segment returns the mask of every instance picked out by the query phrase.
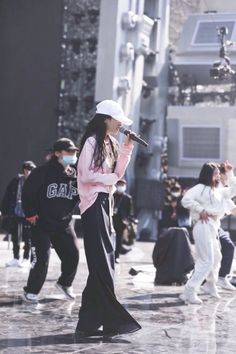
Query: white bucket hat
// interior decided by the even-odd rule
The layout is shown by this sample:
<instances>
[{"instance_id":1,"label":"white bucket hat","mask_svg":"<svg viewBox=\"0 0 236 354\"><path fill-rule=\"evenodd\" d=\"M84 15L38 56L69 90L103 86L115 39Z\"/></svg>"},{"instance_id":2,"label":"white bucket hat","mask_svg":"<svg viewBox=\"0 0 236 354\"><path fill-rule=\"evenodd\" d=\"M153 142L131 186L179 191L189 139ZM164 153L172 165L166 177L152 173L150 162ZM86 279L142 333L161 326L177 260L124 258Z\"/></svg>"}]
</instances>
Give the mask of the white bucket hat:
<instances>
[{"instance_id":1,"label":"white bucket hat","mask_svg":"<svg viewBox=\"0 0 236 354\"><path fill-rule=\"evenodd\" d=\"M112 100L103 100L105 101L101 101L96 107L96 113L100 114L104 114L110 116L123 124L128 126L132 124L133 122L132 120L126 117L121 106L116 102Z\"/></svg>"}]
</instances>

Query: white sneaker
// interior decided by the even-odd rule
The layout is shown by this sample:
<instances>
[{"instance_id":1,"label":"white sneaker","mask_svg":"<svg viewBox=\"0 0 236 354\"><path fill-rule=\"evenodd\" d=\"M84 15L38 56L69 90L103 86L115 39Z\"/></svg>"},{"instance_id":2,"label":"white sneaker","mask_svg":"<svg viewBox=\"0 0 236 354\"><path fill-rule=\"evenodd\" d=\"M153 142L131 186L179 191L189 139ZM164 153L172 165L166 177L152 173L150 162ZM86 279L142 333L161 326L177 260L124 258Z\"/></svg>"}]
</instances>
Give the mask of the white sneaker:
<instances>
[{"instance_id":1,"label":"white sneaker","mask_svg":"<svg viewBox=\"0 0 236 354\"><path fill-rule=\"evenodd\" d=\"M179 298L183 301L187 303L194 304L202 304L202 300L199 298L197 294L193 289L185 287L185 288L182 294L180 294Z\"/></svg>"},{"instance_id":2,"label":"white sneaker","mask_svg":"<svg viewBox=\"0 0 236 354\"><path fill-rule=\"evenodd\" d=\"M9 261L4 265L7 267L19 267L20 262L19 261L18 259L13 258L13 259Z\"/></svg>"},{"instance_id":3,"label":"white sneaker","mask_svg":"<svg viewBox=\"0 0 236 354\"><path fill-rule=\"evenodd\" d=\"M201 286L201 291L202 289L203 293L207 294L215 298L219 299L220 297L219 292L218 294L217 287L213 284L212 284L205 282L207 283L203 283L205 284Z\"/></svg>"},{"instance_id":4,"label":"white sneaker","mask_svg":"<svg viewBox=\"0 0 236 354\"><path fill-rule=\"evenodd\" d=\"M26 294L25 290L22 297L25 302L32 303L36 303L34 304L38 303L38 296L37 294L27 293Z\"/></svg>"},{"instance_id":5,"label":"white sneaker","mask_svg":"<svg viewBox=\"0 0 236 354\"><path fill-rule=\"evenodd\" d=\"M30 266L30 262L29 259L25 259L25 258L20 262L19 263L19 267L24 268L26 268Z\"/></svg>"},{"instance_id":6,"label":"white sneaker","mask_svg":"<svg viewBox=\"0 0 236 354\"><path fill-rule=\"evenodd\" d=\"M73 287L72 286L68 287L63 286L57 282L55 285L58 289L62 291L63 293L68 299L73 300L77 297L76 296L73 291Z\"/></svg>"},{"instance_id":7,"label":"white sneaker","mask_svg":"<svg viewBox=\"0 0 236 354\"><path fill-rule=\"evenodd\" d=\"M234 291L236 290L236 288L232 285L227 277L223 278L225 277L219 277L217 284L217 286L221 287L222 288L227 290Z\"/></svg>"}]
</instances>

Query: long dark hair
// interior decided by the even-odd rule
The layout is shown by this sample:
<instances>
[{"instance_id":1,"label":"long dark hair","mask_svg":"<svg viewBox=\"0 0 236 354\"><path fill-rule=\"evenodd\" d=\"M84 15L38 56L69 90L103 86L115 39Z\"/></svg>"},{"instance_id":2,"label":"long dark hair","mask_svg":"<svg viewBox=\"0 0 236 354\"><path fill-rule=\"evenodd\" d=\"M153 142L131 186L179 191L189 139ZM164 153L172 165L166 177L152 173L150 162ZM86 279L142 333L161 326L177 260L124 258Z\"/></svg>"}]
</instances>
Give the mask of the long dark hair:
<instances>
[{"instance_id":1,"label":"long dark hair","mask_svg":"<svg viewBox=\"0 0 236 354\"><path fill-rule=\"evenodd\" d=\"M210 163L206 163L203 165L199 175L198 183L200 183L206 186L212 186L212 180L214 171L218 168L218 166L217 164L213 162L208 162Z\"/></svg>"},{"instance_id":2,"label":"long dark hair","mask_svg":"<svg viewBox=\"0 0 236 354\"><path fill-rule=\"evenodd\" d=\"M106 157L106 153L104 143L106 136L107 126L106 128L105 120L110 119L111 119L111 117L107 115L103 114L95 114L95 115L92 119L88 124L85 131L84 135L82 137L80 145L79 155L80 155L84 145L86 141L89 137L94 136L96 141L93 158L94 160L94 165L96 169L97 169L101 168ZM113 157L115 161L117 159L118 151L117 147L113 144L112 140L109 138L113 154Z\"/></svg>"}]
</instances>

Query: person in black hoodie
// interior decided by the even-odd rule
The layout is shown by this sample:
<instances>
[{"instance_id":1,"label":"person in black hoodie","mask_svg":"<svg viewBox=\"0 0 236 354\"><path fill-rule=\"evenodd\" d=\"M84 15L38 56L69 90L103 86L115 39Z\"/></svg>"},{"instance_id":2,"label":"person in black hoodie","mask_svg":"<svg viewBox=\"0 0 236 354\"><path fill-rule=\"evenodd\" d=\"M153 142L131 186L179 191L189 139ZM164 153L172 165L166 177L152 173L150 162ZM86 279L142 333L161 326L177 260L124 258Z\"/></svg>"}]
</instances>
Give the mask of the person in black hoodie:
<instances>
[{"instance_id":1,"label":"person in black hoodie","mask_svg":"<svg viewBox=\"0 0 236 354\"><path fill-rule=\"evenodd\" d=\"M126 186L127 184L125 179L120 179L116 185L116 190L113 196L114 198L113 222L116 235L115 263L120 263L119 258L120 254L124 254L131 250L130 248L126 248L122 245L123 237L124 232L130 220L133 219L133 203L132 196L126 193Z\"/></svg>"},{"instance_id":2,"label":"person in black hoodie","mask_svg":"<svg viewBox=\"0 0 236 354\"><path fill-rule=\"evenodd\" d=\"M12 242L13 246L13 259L12 259L6 263L6 267L22 267L30 265L29 260L31 245L31 227L30 223L25 220L25 216L22 207L22 201L21 199L23 186L26 180L31 172L36 166L33 161L24 161L22 167L22 173L12 179L8 185L5 191L1 205L1 210L3 218L2 227L7 233L11 235ZM24 249L23 258L20 263L20 247L21 241L24 241Z\"/></svg>"},{"instance_id":3,"label":"person in black hoodie","mask_svg":"<svg viewBox=\"0 0 236 354\"><path fill-rule=\"evenodd\" d=\"M76 299L73 292L72 283L75 277L79 260L79 250L77 237L71 222L72 218L73 210L78 201L78 195L76 177L76 170L73 166L77 160L76 154L78 149L70 139L65 138L61 138L54 143L51 158L43 165L34 169L24 185L22 196L22 203L26 218L33 226L32 231L32 254L33 256L32 267L30 271L27 284L24 288L23 299L27 302L38 303L38 295L45 281L49 262L50 248L52 244L61 261L61 274L55 286L62 291L68 299Z\"/></svg>"}]
</instances>

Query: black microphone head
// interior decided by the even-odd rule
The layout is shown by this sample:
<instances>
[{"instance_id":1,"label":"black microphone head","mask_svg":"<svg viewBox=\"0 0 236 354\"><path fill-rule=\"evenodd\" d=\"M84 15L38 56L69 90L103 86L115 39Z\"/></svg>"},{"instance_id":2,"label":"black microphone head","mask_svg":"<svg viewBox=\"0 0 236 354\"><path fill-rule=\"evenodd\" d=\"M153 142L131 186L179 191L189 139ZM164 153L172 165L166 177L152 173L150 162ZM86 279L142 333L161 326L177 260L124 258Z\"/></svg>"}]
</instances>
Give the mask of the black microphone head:
<instances>
[{"instance_id":1,"label":"black microphone head","mask_svg":"<svg viewBox=\"0 0 236 354\"><path fill-rule=\"evenodd\" d=\"M122 125L119 129L120 132L126 135L128 134L128 130L126 130Z\"/></svg>"},{"instance_id":2,"label":"black microphone head","mask_svg":"<svg viewBox=\"0 0 236 354\"><path fill-rule=\"evenodd\" d=\"M132 140L137 142L146 147L148 146L148 143L146 142L138 136L133 132L129 130L127 130L123 127L121 127L120 126L119 131L127 136L129 136Z\"/></svg>"}]
</instances>

